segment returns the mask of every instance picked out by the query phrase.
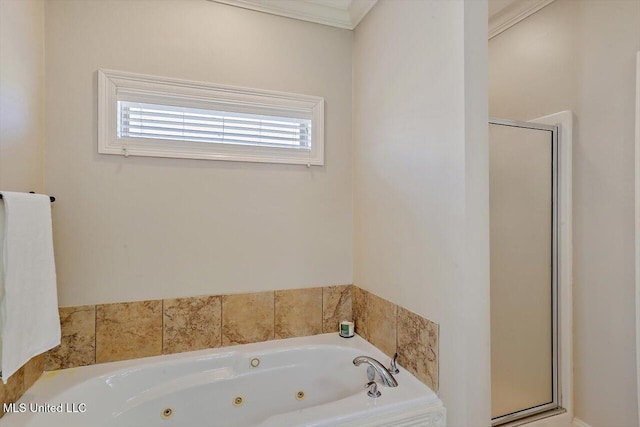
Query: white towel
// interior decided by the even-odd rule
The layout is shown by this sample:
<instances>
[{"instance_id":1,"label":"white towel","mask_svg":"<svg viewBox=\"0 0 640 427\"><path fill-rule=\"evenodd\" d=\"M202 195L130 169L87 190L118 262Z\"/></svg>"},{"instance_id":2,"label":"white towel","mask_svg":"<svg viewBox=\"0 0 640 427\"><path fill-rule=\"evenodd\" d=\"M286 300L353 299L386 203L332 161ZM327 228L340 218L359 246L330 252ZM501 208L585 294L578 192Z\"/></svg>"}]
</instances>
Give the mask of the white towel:
<instances>
[{"instance_id":1,"label":"white towel","mask_svg":"<svg viewBox=\"0 0 640 427\"><path fill-rule=\"evenodd\" d=\"M61 337L57 298L56 279L53 248L50 200L48 196L34 194L7 192L1 191L4 200L0 200L0 237L2 244L0 251L0 346L2 378L5 383L10 376L33 357L58 345Z\"/></svg>"}]
</instances>

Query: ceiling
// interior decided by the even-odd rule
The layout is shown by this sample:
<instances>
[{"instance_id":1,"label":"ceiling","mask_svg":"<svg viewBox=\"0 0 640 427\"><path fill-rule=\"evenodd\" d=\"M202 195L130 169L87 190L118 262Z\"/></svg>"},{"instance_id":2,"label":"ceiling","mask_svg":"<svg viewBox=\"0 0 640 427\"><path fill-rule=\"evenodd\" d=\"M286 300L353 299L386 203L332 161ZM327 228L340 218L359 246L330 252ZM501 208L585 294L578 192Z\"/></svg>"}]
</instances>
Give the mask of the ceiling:
<instances>
[{"instance_id":1,"label":"ceiling","mask_svg":"<svg viewBox=\"0 0 640 427\"><path fill-rule=\"evenodd\" d=\"M211 0L218 2L253 10L269 13L346 29L353 30L366 14L375 4L378 0Z\"/></svg>"},{"instance_id":2,"label":"ceiling","mask_svg":"<svg viewBox=\"0 0 640 427\"><path fill-rule=\"evenodd\" d=\"M336 27L353 30L375 4L378 0L211 0L219 3L223 3L244 8ZM554 0L489 0L489 39L504 31L546 6Z\"/></svg>"}]
</instances>

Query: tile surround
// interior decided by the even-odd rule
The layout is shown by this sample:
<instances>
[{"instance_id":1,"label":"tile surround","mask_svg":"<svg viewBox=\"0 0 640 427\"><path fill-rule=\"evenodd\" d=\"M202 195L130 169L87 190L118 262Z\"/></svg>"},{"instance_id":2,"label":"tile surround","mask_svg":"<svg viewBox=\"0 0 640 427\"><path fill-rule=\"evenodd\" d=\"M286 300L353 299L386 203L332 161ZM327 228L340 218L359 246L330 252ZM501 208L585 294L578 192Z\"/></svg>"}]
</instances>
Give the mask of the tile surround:
<instances>
[{"instance_id":1,"label":"tile surround","mask_svg":"<svg viewBox=\"0 0 640 427\"><path fill-rule=\"evenodd\" d=\"M368 340L367 320L368 308L368 292L354 285L352 288L353 302L353 320L355 324L355 332L363 338Z\"/></svg>"},{"instance_id":2,"label":"tile surround","mask_svg":"<svg viewBox=\"0 0 640 427\"><path fill-rule=\"evenodd\" d=\"M275 339L315 335L322 333L323 307L323 288L308 288L306 289L300 289L275 291Z\"/></svg>"},{"instance_id":3,"label":"tile surround","mask_svg":"<svg viewBox=\"0 0 640 427\"><path fill-rule=\"evenodd\" d=\"M272 291L247 294L205 296L60 308L62 336L61 345L43 355L34 358L9 379L9 384L0 386L0 402L14 402L31 386L44 370L54 370L120 360L298 336L303 336L337 331L340 320L354 320L357 333L390 356L398 351L400 364L434 390L438 390L438 358L439 328L437 324L406 309L354 285L338 285L325 287Z\"/></svg>"},{"instance_id":4,"label":"tile surround","mask_svg":"<svg viewBox=\"0 0 640 427\"><path fill-rule=\"evenodd\" d=\"M33 358L28 362L9 378L7 384L4 384L0 379L0 405L16 402L36 380L40 377L43 372L44 366L44 355L40 355ZM0 410L0 418L4 416L4 411Z\"/></svg>"},{"instance_id":5,"label":"tile surround","mask_svg":"<svg viewBox=\"0 0 640 427\"><path fill-rule=\"evenodd\" d=\"M339 325L342 320L353 320L352 311L352 285L339 285L337 286L330 286L322 288L322 333L334 332L339 330Z\"/></svg>"},{"instance_id":6,"label":"tile surround","mask_svg":"<svg viewBox=\"0 0 640 427\"><path fill-rule=\"evenodd\" d=\"M397 305L390 302L373 294L369 293L367 297L367 308L368 312L366 319L367 340L377 347L383 352L392 358L396 351L396 331Z\"/></svg>"},{"instance_id":7,"label":"tile surround","mask_svg":"<svg viewBox=\"0 0 640 427\"><path fill-rule=\"evenodd\" d=\"M96 363L100 363L152 356L162 354L162 300L152 300L152 301L106 304L96 306Z\"/></svg>"},{"instance_id":8,"label":"tile surround","mask_svg":"<svg viewBox=\"0 0 640 427\"><path fill-rule=\"evenodd\" d=\"M42 374L44 372L45 362L45 355L44 353L34 357L23 367L24 371L24 379L23 377L24 385L24 391L31 387Z\"/></svg>"},{"instance_id":9,"label":"tile surround","mask_svg":"<svg viewBox=\"0 0 640 427\"><path fill-rule=\"evenodd\" d=\"M200 296L202 297L181 298L164 300L163 313L163 353L167 354L218 347L222 345L221 329L222 315L222 300L220 296Z\"/></svg>"},{"instance_id":10,"label":"tile surround","mask_svg":"<svg viewBox=\"0 0 640 427\"><path fill-rule=\"evenodd\" d=\"M3 403L15 402L23 395L25 390L24 383L24 365L8 379L7 383L0 386L2 389L2 399Z\"/></svg>"},{"instance_id":11,"label":"tile surround","mask_svg":"<svg viewBox=\"0 0 640 427\"><path fill-rule=\"evenodd\" d=\"M254 293L228 295L222 296L222 345L226 346L266 341L274 339L274 307L275 291Z\"/></svg>"},{"instance_id":12,"label":"tile surround","mask_svg":"<svg viewBox=\"0 0 640 427\"><path fill-rule=\"evenodd\" d=\"M352 290L353 294L353 313L356 324L356 332L390 356L398 351L398 363L437 393L439 385L439 362L438 357L439 335L439 325L421 316L354 285Z\"/></svg>"},{"instance_id":13,"label":"tile surround","mask_svg":"<svg viewBox=\"0 0 640 427\"><path fill-rule=\"evenodd\" d=\"M398 363L404 367L415 376L434 390L438 390L439 385L438 368L439 329L437 324L410 311L404 308L398 306L397 323L397 335Z\"/></svg>"},{"instance_id":14,"label":"tile surround","mask_svg":"<svg viewBox=\"0 0 640 427\"><path fill-rule=\"evenodd\" d=\"M87 306L65 307L59 308L59 314L61 325L61 344L55 348L46 353L45 360L45 370L49 371L66 368L90 365L95 363L95 346L96 342L95 338L96 326L96 307L92 305Z\"/></svg>"}]
</instances>

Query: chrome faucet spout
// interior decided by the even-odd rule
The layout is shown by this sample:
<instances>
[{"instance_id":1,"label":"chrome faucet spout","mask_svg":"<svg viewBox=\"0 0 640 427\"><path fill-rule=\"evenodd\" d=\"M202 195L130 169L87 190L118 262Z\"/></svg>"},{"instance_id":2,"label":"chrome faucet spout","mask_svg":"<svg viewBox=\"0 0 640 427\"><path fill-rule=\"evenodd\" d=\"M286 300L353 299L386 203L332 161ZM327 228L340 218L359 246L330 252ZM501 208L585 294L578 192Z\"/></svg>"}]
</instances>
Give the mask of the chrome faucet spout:
<instances>
[{"instance_id":1,"label":"chrome faucet spout","mask_svg":"<svg viewBox=\"0 0 640 427\"><path fill-rule=\"evenodd\" d=\"M368 356L359 356L353 359L353 365L358 366L363 363L364 363L372 367L377 373L381 379L384 386L389 387L397 387L398 385L397 381L389 371L380 362L373 358Z\"/></svg>"}]
</instances>

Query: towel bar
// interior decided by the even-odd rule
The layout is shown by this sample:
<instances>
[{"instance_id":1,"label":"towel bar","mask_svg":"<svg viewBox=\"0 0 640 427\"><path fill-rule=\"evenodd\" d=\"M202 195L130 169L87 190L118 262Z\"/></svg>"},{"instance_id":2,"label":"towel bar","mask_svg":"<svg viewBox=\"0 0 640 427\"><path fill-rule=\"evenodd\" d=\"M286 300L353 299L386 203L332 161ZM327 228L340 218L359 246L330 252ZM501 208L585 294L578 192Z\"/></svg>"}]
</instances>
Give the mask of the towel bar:
<instances>
[{"instance_id":1,"label":"towel bar","mask_svg":"<svg viewBox=\"0 0 640 427\"><path fill-rule=\"evenodd\" d=\"M51 203L52 201L52 204L56 200L54 196L49 196L50 200ZM3 199L3 197L1 193L0 195L0 199ZM30 192L31 194L35 194L34 192Z\"/></svg>"}]
</instances>

